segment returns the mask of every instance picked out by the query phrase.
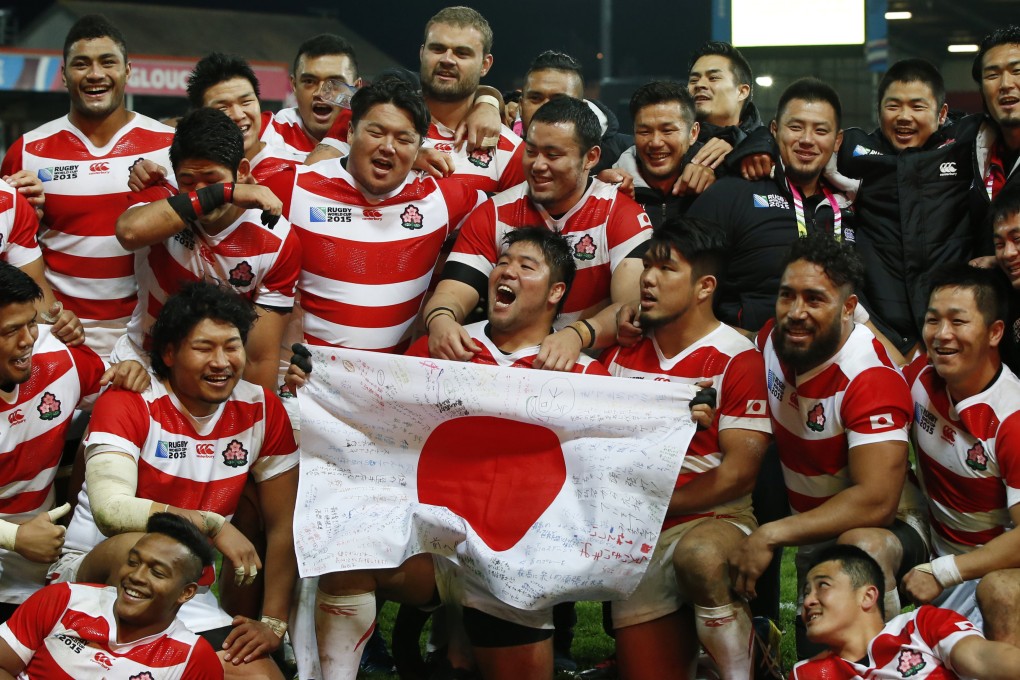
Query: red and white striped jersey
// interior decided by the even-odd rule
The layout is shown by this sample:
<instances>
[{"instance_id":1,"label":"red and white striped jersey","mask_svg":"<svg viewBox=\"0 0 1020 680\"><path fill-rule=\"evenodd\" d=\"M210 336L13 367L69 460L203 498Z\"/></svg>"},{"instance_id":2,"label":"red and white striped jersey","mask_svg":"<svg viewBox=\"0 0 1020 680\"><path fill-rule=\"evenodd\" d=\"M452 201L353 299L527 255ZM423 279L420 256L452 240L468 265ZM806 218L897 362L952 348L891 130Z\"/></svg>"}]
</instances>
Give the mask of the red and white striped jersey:
<instances>
[{"instance_id":1,"label":"red and white striped jersey","mask_svg":"<svg viewBox=\"0 0 1020 680\"><path fill-rule=\"evenodd\" d=\"M861 663L845 660L833 653L799 662L792 671L791 680L851 680L863 678L869 679L954 680L959 677L951 668L950 657L953 647L961 640L970 636L984 637L970 621L951 610L925 605L913 611L897 616L888 622L879 634L869 644L867 658Z\"/></svg>"},{"instance_id":2,"label":"red and white striped jersey","mask_svg":"<svg viewBox=\"0 0 1020 680\"><path fill-rule=\"evenodd\" d=\"M302 164L307 153L294 151L285 147L275 145L267 142L262 149L250 162L250 171L258 183L263 184L277 173Z\"/></svg>"},{"instance_id":3,"label":"red and white striped jersey","mask_svg":"<svg viewBox=\"0 0 1020 680\"><path fill-rule=\"evenodd\" d=\"M99 393L101 377L106 369L103 362L94 352L83 346L70 348L51 335L51 327L39 325L39 337L34 346L30 380L15 386L11 393L0 391L0 518L19 523L51 508L54 502L53 483L63 451L65 433L80 402ZM0 602L19 603L42 586L47 566L31 562L12 551L0 549Z\"/></svg>"},{"instance_id":4,"label":"red and white striped jersey","mask_svg":"<svg viewBox=\"0 0 1020 680\"><path fill-rule=\"evenodd\" d=\"M488 321L479 321L464 327L469 336L483 349L469 361L476 364L511 368L533 368L533 363L539 352L541 346L533 346L519 349L511 353L504 352L495 345L488 335ZM609 375L605 368L596 360L582 353L575 364L571 372L592 375ZM428 336L422 336L407 351L406 356L430 358L428 347Z\"/></svg>"},{"instance_id":5,"label":"red and white striped jersey","mask_svg":"<svg viewBox=\"0 0 1020 680\"><path fill-rule=\"evenodd\" d=\"M618 190L618 186L594 179L577 204L558 218L554 218L542 207L532 200L528 183L520 184L489 199L465 221L444 269L442 277L461 281L472 286L484 297L488 284L488 277L504 248L503 237L512 229L528 226L546 225L549 229L566 236L570 241L577 270L576 277L555 325L558 329L580 318L588 318L610 303L612 273L621 262L651 237L651 222L639 205Z\"/></svg>"},{"instance_id":6,"label":"red and white striped jersey","mask_svg":"<svg viewBox=\"0 0 1020 680\"><path fill-rule=\"evenodd\" d=\"M267 111L262 111L261 122L262 128L260 136L261 141L300 157L302 162L307 155L320 143L307 132L296 107L282 109L275 113ZM349 110L345 109L347 119L349 122Z\"/></svg>"},{"instance_id":7,"label":"red and white striped jersey","mask_svg":"<svg viewBox=\"0 0 1020 680\"><path fill-rule=\"evenodd\" d=\"M197 220L167 240L137 251L135 264L140 298L128 325L128 336L136 349L148 347L148 333L167 299L181 290L185 284L196 281L212 281L229 286L240 295L253 303L287 312L294 306L295 289L301 265L300 245L288 222L282 217L271 230L261 223L261 210L251 209L245 211L230 225L215 235L209 235ZM143 194L154 197L152 188Z\"/></svg>"},{"instance_id":8,"label":"red and white striped jersey","mask_svg":"<svg viewBox=\"0 0 1020 680\"><path fill-rule=\"evenodd\" d=\"M35 173L43 183L46 199L39 240L47 267L47 278L57 298L80 318L87 332L86 342L104 358L108 356L116 340L123 332L137 300L133 255L120 246L115 237L115 221L129 205L130 193L127 183L131 165L143 157L169 169L168 150L175 130L135 112L131 121L119 130L106 146L98 148L64 117L43 125L17 140L4 158L0 173L6 175L25 169Z\"/></svg>"},{"instance_id":9,"label":"red and white striped jersey","mask_svg":"<svg viewBox=\"0 0 1020 680\"><path fill-rule=\"evenodd\" d=\"M18 191L4 182L0 181L0 260L20 268L42 257L36 238L38 227L37 217L34 209Z\"/></svg>"},{"instance_id":10,"label":"red and white striped jersey","mask_svg":"<svg viewBox=\"0 0 1020 680\"><path fill-rule=\"evenodd\" d=\"M928 503L933 550L939 555L967 553L1014 527L1008 509L1020 501L1020 381L1005 364L996 379L985 391L953 404L945 384L923 354L908 369L914 408L913 432L916 456L923 490Z\"/></svg>"},{"instance_id":11,"label":"red and white striped jersey","mask_svg":"<svg viewBox=\"0 0 1020 680\"><path fill-rule=\"evenodd\" d=\"M96 404L86 440L86 460L95 450L114 449L132 456L138 463L137 497L186 509L213 511L227 517L233 515L250 471L257 483L274 477L298 465L298 454L289 420L278 398L261 387L241 380L232 394L208 419L194 419L158 378L141 394L113 389L103 394ZM82 490L65 539L65 550L86 552L104 539L92 517L86 485Z\"/></svg>"},{"instance_id":12,"label":"red and white striped jersey","mask_svg":"<svg viewBox=\"0 0 1020 680\"><path fill-rule=\"evenodd\" d=\"M454 179L436 180L411 172L402 184L376 202L366 198L339 159L299 167L292 201L291 222L301 244L302 268L299 285L305 340L311 344L400 353L405 349L445 239L485 196Z\"/></svg>"},{"instance_id":13,"label":"red and white striped jersey","mask_svg":"<svg viewBox=\"0 0 1020 680\"><path fill-rule=\"evenodd\" d=\"M451 176L460 179L471 187L482 191L490 195L507 190L524 182L525 178L522 161L524 147L522 139L505 126L502 126L498 142L495 147L487 149L476 149L469 154L466 143L455 149L453 143L456 132L437 122L431 122L422 147L435 149L451 155L454 165L454 170Z\"/></svg>"},{"instance_id":14,"label":"red and white striped jersey","mask_svg":"<svg viewBox=\"0 0 1020 680\"><path fill-rule=\"evenodd\" d=\"M46 587L30 597L0 628L0 636L27 666L18 677L24 680L75 680L83 678L117 678L127 680L215 680L223 678L222 665L209 642L187 629L176 617L168 628L156 634L128 643L117 643L118 628L113 609L118 590L111 586L63 583Z\"/></svg>"},{"instance_id":15,"label":"red and white striped jersey","mask_svg":"<svg viewBox=\"0 0 1020 680\"><path fill-rule=\"evenodd\" d=\"M751 341L727 325L720 323L717 328L672 358L665 358L653 335L628 348L618 346L608 350L601 358L612 376L691 384L711 379L717 392L715 416L709 429L699 431L694 435L683 462L675 487L679 489L701 473L719 466L723 456L719 443L720 430L739 429L770 433L772 429L766 406L765 370L762 357ZM664 529L701 517L738 514L751 508L751 499L749 493L717 507L708 512L665 518Z\"/></svg>"},{"instance_id":16,"label":"red and white striped jersey","mask_svg":"<svg viewBox=\"0 0 1020 680\"><path fill-rule=\"evenodd\" d=\"M836 354L817 367L800 376L782 365L774 349L772 334L775 321L771 320L759 331L758 340L765 360L769 408L792 511L798 513L813 509L852 485L848 468L848 451L853 447L887 441L906 442L911 415L909 390L903 376L888 357L884 348L866 326L858 324ZM908 480L901 501L901 511L912 497L907 488L912 486Z\"/></svg>"}]
</instances>

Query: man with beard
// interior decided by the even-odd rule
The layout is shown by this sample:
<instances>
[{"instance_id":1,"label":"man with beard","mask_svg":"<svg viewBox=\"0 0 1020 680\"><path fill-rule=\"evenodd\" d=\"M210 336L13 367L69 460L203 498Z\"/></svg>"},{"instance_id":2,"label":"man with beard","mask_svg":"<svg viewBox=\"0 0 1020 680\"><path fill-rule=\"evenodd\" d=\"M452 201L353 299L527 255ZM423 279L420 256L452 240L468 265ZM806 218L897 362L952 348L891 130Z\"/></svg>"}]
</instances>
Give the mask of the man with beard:
<instances>
[{"instance_id":1,"label":"man with beard","mask_svg":"<svg viewBox=\"0 0 1020 680\"><path fill-rule=\"evenodd\" d=\"M991 204L989 219L991 225L996 260L999 267L1004 273L1013 292L1008 299L1008 309L1003 337L999 347L1003 363L1016 373L1020 370L1020 297L1017 293L1020 288L1020 185L1004 188Z\"/></svg>"},{"instance_id":2,"label":"man with beard","mask_svg":"<svg viewBox=\"0 0 1020 680\"><path fill-rule=\"evenodd\" d=\"M214 554L205 537L185 519L169 513L157 513L148 518L145 534L138 537L107 588L91 584L54 584L33 595L0 629L0 677L48 678L83 678L96 676L169 680L222 680L223 672L209 641L187 629L176 616L180 607L195 596L204 570L213 568Z\"/></svg>"},{"instance_id":3,"label":"man with beard","mask_svg":"<svg viewBox=\"0 0 1020 680\"><path fill-rule=\"evenodd\" d=\"M611 348L602 359L613 376L693 384L710 381L717 392L717 406L707 426L699 428L688 448L650 565L630 598L612 603L619 672L623 678L686 678L698 650L693 640L698 639L715 661L724 680L746 680L752 673L752 623L747 603L733 592L728 558L756 526L750 496L772 429L766 410L765 372L761 356L751 341L713 316L712 297L723 268L726 244L721 229L702 221L671 219L655 232L642 259L640 326L647 334L636 346ZM695 637L692 633L689 605L693 605Z\"/></svg>"},{"instance_id":4,"label":"man with beard","mask_svg":"<svg viewBox=\"0 0 1020 680\"><path fill-rule=\"evenodd\" d=\"M796 240L785 261L773 319L757 335L765 360L770 414L792 515L760 525L734 555L736 593L755 598L757 581L776 551L787 546L797 546L798 586L803 583L807 563L816 551L835 542L859 545L878 560L885 577L885 609L890 617L899 613L898 579L909 569L928 558L927 534L918 490L907 479L908 463L907 430L911 422L912 404L906 382L873 334L863 325L854 323L855 291L862 284L863 266L853 249L822 232ZM802 658L810 654L798 630L798 652Z\"/></svg>"},{"instance_id":5,"label":"man with beard","mask_svg":"<svg viewBox=\"0 0 1020 680\"><path fill-rule=\"evenodd\" d=\"M122 335L137 301L133 256L119 245L113 235L117 217L127 206L129 168L141 158L149 158L168 168L168 150L174 130L126 108L124 90L131 70L123 35L101 15L88 15L76 21L66 36L63 51L62 77L70 97L70 114L23 135L9 149L0 168L0 175L28 172L38 176L46 186L45 208L40 226L39 241L47 267L46 275L58 300L83 321L87 345L107 360L116 340Z\"/></svg>"}]
</instances>

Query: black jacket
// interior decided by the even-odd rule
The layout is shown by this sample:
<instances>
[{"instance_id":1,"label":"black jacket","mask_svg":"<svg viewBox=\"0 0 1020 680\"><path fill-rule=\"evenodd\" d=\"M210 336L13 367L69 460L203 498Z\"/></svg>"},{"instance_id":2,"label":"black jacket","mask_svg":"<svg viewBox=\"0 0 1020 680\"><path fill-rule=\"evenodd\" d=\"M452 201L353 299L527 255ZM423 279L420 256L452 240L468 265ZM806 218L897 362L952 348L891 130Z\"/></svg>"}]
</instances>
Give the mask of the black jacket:
<instances>
[{"instance_id":1,"label":"black jacket","mask_svg":"<svg viewBox=\"0 0 1020 680\"><path fill-rule=\"evenodd\" d=\"M704 143L713 138L720 138L730 143L734 148L739 144L750 134L764 125L757 108L752 102L747 102L742 110L740 123L735 126L717 126L704 121L700 122L699 129L698 141Z\"/></svg>"},{"instance_id":2,"label":"black jacket","mask_svg":"<svg viewBox=\"0 0 1020 680\"><path fill-rule=\"evenodd\" d=\"M687 216L711 220L722 226L727 233L729 258L715 296L715 306L718 318L728 324L756 332L775 314L775 303L782 272L781 264L791 244L799 236L793 201L780 165L778 163L773 178L751 181L732 176L720 179L707 189L693 204L687 212ZM809 231L821 229L832 233L834 228L834 214L828 201L819 194L805 200L805 220ZM841 213L843 238L850 243L854 237L854 218L847 199L841 194L833 192Z\"/></svg>"},{"instance_id":3,"label":"black jacket","mask_svg":"<svg viewBox=\"0 0 1020 680\"><path fill-rule=\"evenodd\" d=\"M635 195L635 199L642 207L650 218L653 228L658 228L666 219L685 214L699 195L693 194L676 196L669 193L664 193L659 190L648 185L640 173L635 147L632 146L621 154L614 167L625 171L633 177ZM684 157L682 167L687 164L701 147L701 143L694 143Z\"/></svg>"},{"instance_id":4,"label":"black jacket","mask_svg":"<svg viewBox=\"0 0 1020 680\"><path fill-rule=\"evenodd\" d=\"M836 160L840 175L859 181L853 205L857 220L856 244L865 266L865 293L871 306L872 321L903 352L921 340L921 331L928 300L930 274L937 266L950 262L968 261L976 253L977 239L970 220L968 196L973 176L970 156L980 120L979 116L970 116L935 132L923 147L896 151L878 129L869 134L858 128L847 128Z\"/></svg>"},{"instance_id":5,"label":"black jacket","mask_svg":"<svg viewBox=\"0 0 1020 680\"><path fill-rule=\"evenodd\" d=\"M994 253L991 225L986 221L991 200L988 195L985 181L987 176L989 155L992 147L998 140L998 128L988 117L984 116L972 148L972 171L974 179L970 194L970 210L972 222L978 235L977 255L989 255ZM1010 168L1006 168L1006 186L1011 187L1020 185L1020 158L1018 158Z\"/></svg>"}]
</instances>

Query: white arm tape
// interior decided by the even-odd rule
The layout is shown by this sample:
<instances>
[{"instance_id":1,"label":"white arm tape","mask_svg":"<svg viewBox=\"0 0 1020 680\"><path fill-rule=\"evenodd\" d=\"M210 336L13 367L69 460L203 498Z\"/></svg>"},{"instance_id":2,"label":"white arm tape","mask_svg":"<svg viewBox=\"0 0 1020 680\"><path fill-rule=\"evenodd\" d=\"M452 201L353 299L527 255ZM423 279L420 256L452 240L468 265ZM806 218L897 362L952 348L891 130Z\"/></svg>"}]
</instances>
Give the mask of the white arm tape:
<instances>
[{"instance_id":1,"label":"white arm tape","mask_svg":"<svg viewBox=\"0 0 1020 680\"><path fill-rule=\"evenodd\" d=\"M956 564L955 555L947 555L931 561L931 566L932 574L936 581L944 588L949 588L963 582L961 574Z\"/></svg>"},{"instance_id":2,"label":"white arm tape","mask_svg":"<svg viewBox=\"0 0 1020 680\"><path fill-rule=\"evenodd\" d=\"M15 546L16 536L19 525L0 519L0 548L7 550L13 551Z\"/></svg>"},{"instance_id":3,"label":"white arm tape","mask_svg":"<svg viewBox=\"0 0 1020 680\"><path fill-rule=\"evenodd\" d=\"M494 96L486 94L477 96L474 100L474 103L477 104L483 103L488 104L494 107L499 111L500 107L498 100Z\"/></svg>"},{"instance_id":4,"label":"white arm tape","mask_svg":"<svg viewBox=\"0 0 1020 680\"><path fill-rule=\"evenodd\" d=\"M153 505L152 501L135 497L138 475L137 463L129 456L111 449L94 452L87 460L85 474L90 505L96 525L104 535L109 536L132 531L144 531Z\"/></svg>"}]
</instances>

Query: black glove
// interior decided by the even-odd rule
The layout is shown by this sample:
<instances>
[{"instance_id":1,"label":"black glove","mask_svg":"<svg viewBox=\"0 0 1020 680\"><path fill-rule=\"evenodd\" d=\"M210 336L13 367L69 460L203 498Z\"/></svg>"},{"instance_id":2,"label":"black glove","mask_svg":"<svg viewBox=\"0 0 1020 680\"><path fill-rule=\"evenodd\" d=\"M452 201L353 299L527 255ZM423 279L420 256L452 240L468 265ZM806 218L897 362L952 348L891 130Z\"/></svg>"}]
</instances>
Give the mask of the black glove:
<instances>
[{"instance_id":1,"label":"black glove","mask_svg":"<svg viewBox=\"0 0 1020 680\"><path fill-rule=\"evenodd\" d=\"M691 398L690 405L691 408L704 403L714 409L717 401L717 389L710 387L699 389L695 397ZM700 431L708 428L698 422L697 429Z\"/></svg>"},{"instance_id":2,"label":"black glove","mask_svg":"<svg viewBox=\"0 0 1020 680\"><path fill-rule=\"evenodd\" d=\"M294 343L291 348L293 353L290 359L290 363L295 365L307 374L312 373L311 353L302 343ZM713 404L714 402L714 393L713 395Z\"/></svg>"}]
</instances>

